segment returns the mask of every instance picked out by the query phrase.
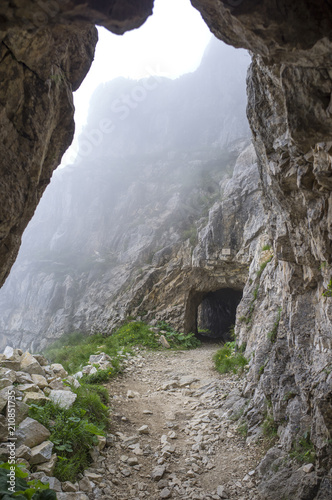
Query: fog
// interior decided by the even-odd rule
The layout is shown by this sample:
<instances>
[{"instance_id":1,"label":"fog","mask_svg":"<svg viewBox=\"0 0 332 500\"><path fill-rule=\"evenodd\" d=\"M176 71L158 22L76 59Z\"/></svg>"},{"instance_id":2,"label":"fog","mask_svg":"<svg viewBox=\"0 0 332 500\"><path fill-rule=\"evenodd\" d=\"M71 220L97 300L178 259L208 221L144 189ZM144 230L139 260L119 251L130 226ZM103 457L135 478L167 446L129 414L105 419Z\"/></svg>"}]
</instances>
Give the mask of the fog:
<instances>
[{"instance_id":1,"label":"fog","mask_svg":"<svg viewBox=\"0 0 332 500\"><path fill-rule=\"evenodd\" d=\"M8 280L0 293L0 332L28 345L33 339L35 348L40 345L36 339L73 330L89 330L104 314L117 297L127 294L135 280L164 264L184 244L194 247L198 242L199 229L206 223L210 207L222 199L223 187L232 174L236 158L251 139L246 118L246 100L245 79L250 57L245 51L232 48L213 38L206 49L199 68L174 80L156 74L139 81L121 77L97 86L90 102L87 121L78 138L78 150L73 163L57 171L24 235L20 254Z\"/></svg>"}]
</instances>

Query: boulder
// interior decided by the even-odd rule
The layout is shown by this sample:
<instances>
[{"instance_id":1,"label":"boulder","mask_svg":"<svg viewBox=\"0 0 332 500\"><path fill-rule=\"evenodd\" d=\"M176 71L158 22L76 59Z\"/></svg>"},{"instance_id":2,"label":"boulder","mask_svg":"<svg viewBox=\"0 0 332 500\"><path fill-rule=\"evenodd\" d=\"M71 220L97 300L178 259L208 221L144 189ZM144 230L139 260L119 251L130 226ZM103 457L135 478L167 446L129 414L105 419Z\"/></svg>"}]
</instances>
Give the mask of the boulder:
<instances>
[{"instance_id":1,"label":"boulder","mask_svg":"<svg viewBox=\"0 0 332 500\"><path fill-rule=\"evenodd\" d=\"M11 380L12 384L13 383L17 380L17 372L16 372L13 370L3 367L1 367L0 370L0 378L5 378Z\"/></svg>"},{"instance_id":2,"label":"boulder","mask_svg":"<svg viewBox=\"0 0 332 500\"><path fill-rule=\"evenodd\" d=\"M43 392L27 392L24 397L23 402L29 405L33 404L42 405L49 401L49 397L48 399Z\"/></svg>"},{"instance_id":3,"label":"boulder","mask_svg":"<svg viewBox=\"0 0 332 500\"><path fill-rule=\"evenodd\" d=\"M43 355L35 354L33 355L34 357L39 363L42 367L48 365L48 361L47 360Z\"/></svg>"},{"instance_id":4,"label":"boulder","mask_svg":"<svg viewBox=\"0 0 332 500\"><path fill-rule=\"evenodd\" d=\"M73 483L69 481L66 481L62 483L62 491L65 492L77 492L78 490L78 485Z\"/></svg>"},{"instance_id":5,"label":"boulder","mask_svg":"<svg viewBox=\"0 0 332 500\"><path fill-rule=\"evenodd\" d=\"M25 445L20 445L16 450L16 456L19 458L25 459L25 460L29 461L31 457L31 448Z\"/></svg>"},{"instance_id":6,"label":"boulder","mask_svg":"<svg viewBox=\"0 0 332 500\"><path fill-rule=\"evenodd\" d=\"M29 383L31 384L20 384L15 388L18 390L25 393L28 392L39 392L39 387L33 383Z\"/></svg>"},{"instance_id":7,"label":"boulder","mask_svg":"<svg viewBox=\"0 0 332 500\"><path fill-rule=\"evenodd\" d=\"M27 416L21 423L16 431L17 442L15 443L19 446L23 444L31 448L36 446L40 444L49 438L50 434L49 430L37 421Z\"/></svg>"},{"instance_id":8,"label":"boulder","mask_svg":"<svg viewBox=\"0 0 332 500\"><path fill-rule=\"evenodd\" d=\"M7 346L4 351L3 354L4 358L10 360L14 359L15 357L15 352L13 348L9 346Z\"/></svg>"},{"instance_id":9,"label":"boulder","mask_svg":"<svg viewBox=\"0 0 332 500\"><path fill-rule=\"evenodd\" d=\"M52 455L50 460L41 464L37 466L36 470L39 472L43 472L48 476L53 476L54 471L57 460L57 456L56 453L52 454Z\"/></svg>"},{"instance_id":10,"label":"boulder","mask_svg":"<svg viewBox=\"0 0 332 500\"><path fill-rule=\"evenodd\" d=\"M3 379L0 379L0 390L1 390L12 385L13 382L9 379L5 378L1 378Z\"/></svg>"},{"instance_id":11,"label":"boulder","mask_svg":"<svg viewBox=\"0 0 332 500\"><path fill-rule=\"evenodd\" d=\"M44 376L37 374L32 374L31 376L33 383L37 385L40 389L44 389L48 384L46 379Z\"/></svg>"},{"instance_id":12,"label":"boulder","mask_svg":"<svg viewBox=\"0 0 332 500\"><path fill-rule=\"evenodd\" d=\"M28 415L29 411L29 406L25 403L22 401L20 401L16 400L15 409L15 414L16 426L20 424Z\"/></svg>"},{"instance_id":13,"label":"boulder","mask_svg":"<svg viewBox=\"0 0 332 500\"><path fill-rule=\"evenodd\" d=\"M89 492L88 493L92 491L92 487L89 479L87 478L89 477L83 477L79 482L79 489L85 492Z\"/></svg>"},{"instance_id":14,"label":"boulder","mask_svg":"<svg viewBox=\"0 0 332 500\"><path fill-rule=\"evenodd\" d=\"M51 363L50 367L56 376L62 378L64 378L69 375L68 374L67 372L61 364L56 363L52 364Z\"/></svg>"},{"instance_id":15,"label":"boulder","mask_svg":"<svg viewBox=\"0 0 332 500\"><path fill-rule=\"evenodd\" d=\"M32 448L31 449L31 453L30 464L32 465L39 464L50 461L52 457L52 452L54 444L50 441L45 441L40 444Z\"/></svg>"},{"instance_id":16,"label":"boulder","mask_svg":"<svg viewBox=\"0 0 332 500\"><path fill-rule=\"evenodd\" d=\"M57 492L57 500L59 497L58 495L62 492L61 483L57 478L53 477L50 477L46 475L43 475L40 480L42 483L50 485L49 486L49 488Z\"/></svg>"},{"instance_id":17,"label":"boulder","mask_svg":"<svg viewBox=\"0 0 332 500\"><path fill-rule=\"evenodd\" d=\"M8 393L14 389L15 388L11 385L0 390L0 411L1 413L6 406L8 401Z\"/></svg>"},{"instance_id":18,"label":"boulder","mask_svg":"<svg viewBox=\"0 0 332 500\"><path fill-rule=\"evenodd\" d=\"M36 374L43 375L45 374L44 370L34 356L32 356L29 352L25 352L20 359L20 367L19 369L24 372L31 374Z\"/></svg>"},{"instance_id":19,"label":"boulder","mask_svg":"<svg viewBox=\"0 0 332 500\"><path fill-rule=\"evenodd\" d=\"M17 372L16 373L16 381L20 384L32 383L33 381L32 376L28 373L19 371Z\"/></svg>"},{"instance_id":20,"label":"boulder","mask_svg":"<svg viewBox=\"0 0 332 500\"><path fill-rule=\"evenodd\" d=\"M64 390L65 387L60 377L58 377L49 382L48 386L53 390Z\"/></svg>"},{"instance_id":21,"label":"boulder","mask_svg":"<svg viewBox=\"0 0 332 500\"><path fill-rule=\"evenodd\" d=\"M16 371L20 370L20 360L19 358L16 360L10 360L4 359L0 361L0 367L7 368L11 370Z\"/></svg>"},{"instance_id":22,"label":"boulder","mask_svg":"<svg viewBox=\"0 0 332 500\"><path fill-rule=\"evenodd\" d=\"M77 397L77 395L70 391L66 390L51 390L49 394L49 398L55 403L59 405L61 408L65 408L67 409L71 407L75 401Z\"/></svg>"}]
</instances>

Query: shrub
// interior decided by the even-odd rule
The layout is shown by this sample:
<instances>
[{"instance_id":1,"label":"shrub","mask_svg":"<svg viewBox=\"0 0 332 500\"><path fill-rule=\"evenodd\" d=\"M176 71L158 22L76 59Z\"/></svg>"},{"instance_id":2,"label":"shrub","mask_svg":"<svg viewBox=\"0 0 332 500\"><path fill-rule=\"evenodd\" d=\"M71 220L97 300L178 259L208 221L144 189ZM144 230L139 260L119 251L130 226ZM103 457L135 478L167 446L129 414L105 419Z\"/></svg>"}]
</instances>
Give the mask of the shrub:
<instances>
[{"instance_id":1,"label":"shrub","mask_svg":"<svg viewBox=\"0 0 332 500\"><path fill-rule=\"evenodd\" d=\"M89 453L90 449L98 443L97 435L103 435L109 421L108 409L102 402L98 392L103 394L104 399L105 396L104 388L97 389L91 386L86 387L82 386L75 390L77 398L72 407L68 409L61 408L52 402L47 402L43 407L36 405L30 405L29 416L37 420L50 430L51 434L50 439L55 444L55 450L58 455L58 460L54 474L60 481L75 481L78 473L87 468L91 460Z\"/></svg>"},{"instance_id":2,"label":"shrub","mask_svg":"<svg viewBox=\"0 0 332 500\"><path fill-rule=\"evenodd\" d=\"M241 373L244 371L244 367L248 364L248 360L244 357L242 353L235 351L235 342L225 343L225 345L215 353L213 358L215 365L216 369L221 373L227 373L231 371L234 373Z\"/></svg>"},{"instance_id":3,"label":"shrub","mask_svg":"<svg viewBox=\"0 0 332 500\"><path fill-rule=\"evenodd\" d=\"M172 326L171 326L165 322L160 322L156 325L159 329L165 332L164 335L167 340L173 348L188 349L196 348L201 344L200 340L196 337L194 333L190 333L186 334L175 331Z\"/></svg>"},{"instance_id":4,"label":"shrub","mask_svg":"<svg viewBox=\"0 0 332 500\"><path fill-rule=\"evenodd\" d=\"M98 371L94 373L89 375L85 375L81 378L81 382L85 384L101 384L106 382L116 375L119 371L111 368L110 369L100 370L96 370Z\"/></svg>"},{"instance_id":5,"label":"shrub","mask_svg":"<svg viewBox=\"0 0 332 500\"><path fill-rule=\"evenodd\" d=\"M56 493L52 490L49 489L49 484L44 484L40 481L36 480L32 480L27 482L25 478L28 477L28 473L23 472L20 466L7 463L0 462L0 498L7 500L13 498L20 500L56 500ZM8 472L14 467L15 469L15 484L14 488L15 492L10 491L8 488Z\"/></svg>"}]
</instances>

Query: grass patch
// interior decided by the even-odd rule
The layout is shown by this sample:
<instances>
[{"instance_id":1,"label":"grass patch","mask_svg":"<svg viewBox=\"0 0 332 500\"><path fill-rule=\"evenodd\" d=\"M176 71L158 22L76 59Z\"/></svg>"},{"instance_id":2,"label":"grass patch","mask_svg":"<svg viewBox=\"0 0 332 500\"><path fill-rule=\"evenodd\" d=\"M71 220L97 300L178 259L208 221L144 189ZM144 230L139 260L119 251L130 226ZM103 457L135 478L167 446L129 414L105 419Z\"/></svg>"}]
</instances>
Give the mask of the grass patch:
<instances>
[{"instance_id":1,"label":"grass patch","mask_svg":"<svg viewBox=\"0 0 332 500\"><path fill-rule=\"evenodd\" d=\"M273 256L269 256L271 257L269 258L261 264L258 271L257 272L257 277L260 277L266 267L268 263L272 260Z\"/></svg>"},{"instance_id":2,"label":"grass patch","mask_svg":"<svg viewBox=\"0 0 332 500\"><path fill-rule=\"evenodd\" d=\"M237 432L245 438L247 437L248 433L248 424L246 423L242 423L244 424L239 425L237 429Z\"/></svg>"},{"instance_id":3,"label":"grass patch","mask_svg":"<svg viewBox=\"0 0 332 500\"><path fill-rule=\"evenodd\" d=\"M164 332L163 334L168 342L170 343L171 347L175 348L186 349L192 349L197 347L201 345L201 341L196 337L194 333L188 333L188 334L176 332L170 325L165 322L159 322L157 327Z\"/></svg>"},{"instance_id":4,"label":"grass patch","mask_svg":"<svg viewBox=\"0 0 332 500\"><path fill-rule=\"evenodd\" d=\"M50 440L55 444L54 448L58 458L54 474L60 481L70 481L75 482L78 474L88 467L91 461L89 453L90 449L98 443L97 435L104 435L109 423L108 407L102 401L108 399L103 387L82 386L72 391L77 394L77 398L72 407L68 409L59 408L59 405L52 402L48 402L43 406L35 405L31 405L29 411L29 416L37 420L51 431Z\"/></svg>"},{"instance_id":5,"label":"grass patch","mask_svg":"<svg viewBox=\"0 0 332 500\"><path fill-rule=\"evenodd\" d=\"M314 463L316 458L315 449L313 444L310 438L310 432L305 432L304 434L297 442L293 443L292 449L290 453L290 457L294 459L300 463Z\"/></svg>"},{"instance_id":6,"label":"grass patch","mask_svg":"<svg viewBox=\"0 0 332 500\"><path fill-rule=\"evenodd\" d=\"M119 350L123 356L126 352L131 352L131 347L136 346L141 346L153 350L162 349L161 345L158 341L158 336L143 322L128 322L111 335L106 337L100 334L91 335L87 336L83 334L77 333L66 335L62 337L45 350L44 355L52 362L61 363L69 373L76 373L80 368L88 363L90 355L100 352L104 352L110 356L112 367L106 370L100 370L96 373L84 377L84 382L89 384L104 383L121 371L121 360L119 356ZM193 333L186 334L177 332L169 325L164 322L159 322L158 328L165 331L164 335L172 348L188 349L198 347L201 343Z\"/></svg>"},{"instance_id":7,"label":"grass patch","mask_svg":"<svg viewBox=\"0 0 332 500\"><path fill-rule=\"evenodd\" d=\"M326 290L325 291L322 295L325 297L332 297L332 277L331 279Z\"/></svg>"},{"instance_id":8,"label":"grass patch","mask_svg":"<svg viewBox=\"0 0 332 500\"><path fill-rule=\"evenodd\" d=\"M235 342L228 342L220 349L216 352L213 358L217 371L221 373L227 373L232 371L234 373L242 373L245 367L248 363L248 361L240 351L236 351L236 347Z\"/></svg>"},{"instance_id":9,"label":"grass patch","mask_svg":"<svg viewBox=\"0 0 332 500\"><path fill-rule=\"evenodd\" d=\"M271 249L271 245L269 244L267 244L262 247L262 251L269 251Z\"/></svg>"}]
</instances>

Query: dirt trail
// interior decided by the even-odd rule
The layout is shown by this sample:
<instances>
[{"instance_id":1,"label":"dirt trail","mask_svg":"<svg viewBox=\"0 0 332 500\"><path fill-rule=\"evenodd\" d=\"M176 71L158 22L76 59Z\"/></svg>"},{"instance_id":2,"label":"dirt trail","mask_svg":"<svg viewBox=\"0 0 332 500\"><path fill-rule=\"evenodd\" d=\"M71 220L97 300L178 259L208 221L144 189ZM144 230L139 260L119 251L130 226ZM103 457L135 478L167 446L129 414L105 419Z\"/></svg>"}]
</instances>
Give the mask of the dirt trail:
<instances>
[{"instance_id":1,"label":"dirt trail","mask_svg":"<svg viewBox=\"0 0 332 500\"><path fill-rule=\"evenodd\" d=\"M113 408L111 434L108 438L109 446L105 448L91 472L100 477L92 478L97 484L92 497L116 500L175 498L192 499L215 499L226 498L240 500L252 500L260 498L256 488L256 476L255 469L263 451L255 445L246 446L244 438L237 432L238 422L234 419L242 413L246 401L239 396L243 381L236 376L218 374L213 368L212 356L218 347L214 345L205 345L193 351L142 352L127 360L124 374L108 384Z\"/></svg>"}]
</instances>

